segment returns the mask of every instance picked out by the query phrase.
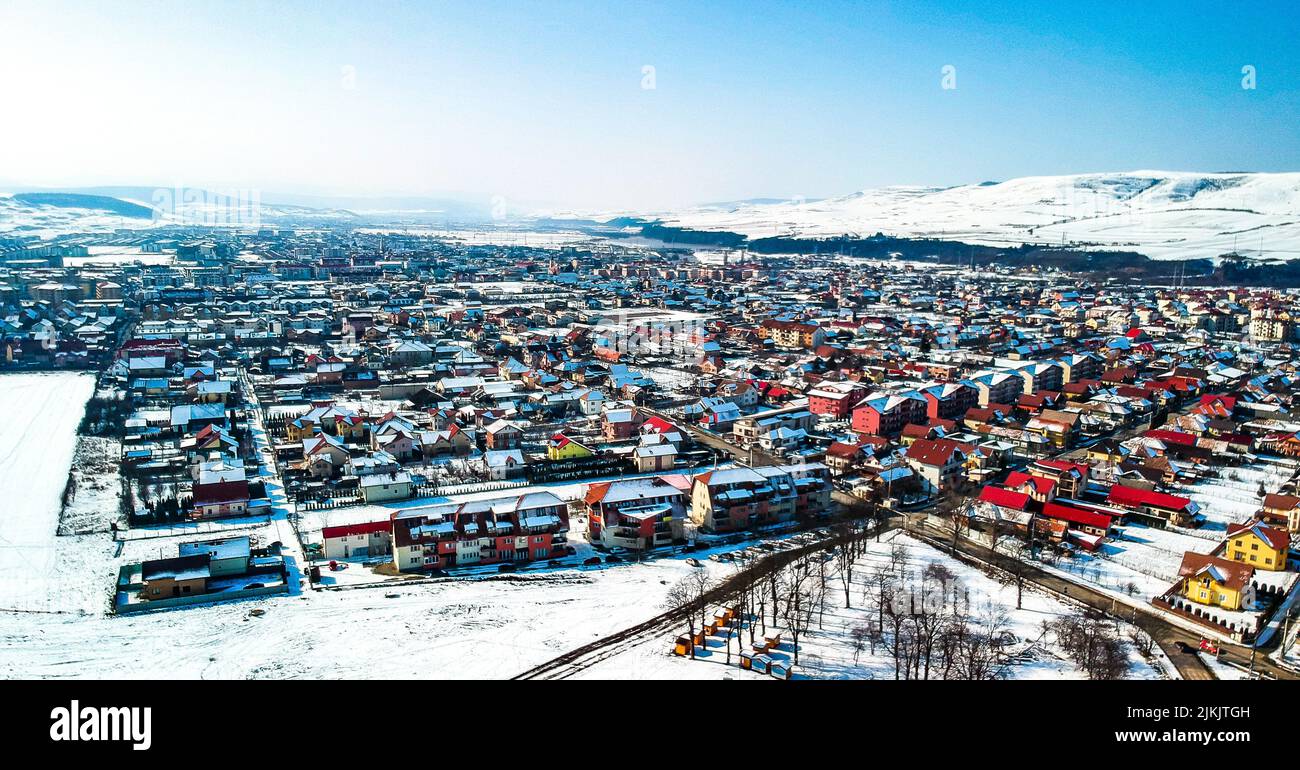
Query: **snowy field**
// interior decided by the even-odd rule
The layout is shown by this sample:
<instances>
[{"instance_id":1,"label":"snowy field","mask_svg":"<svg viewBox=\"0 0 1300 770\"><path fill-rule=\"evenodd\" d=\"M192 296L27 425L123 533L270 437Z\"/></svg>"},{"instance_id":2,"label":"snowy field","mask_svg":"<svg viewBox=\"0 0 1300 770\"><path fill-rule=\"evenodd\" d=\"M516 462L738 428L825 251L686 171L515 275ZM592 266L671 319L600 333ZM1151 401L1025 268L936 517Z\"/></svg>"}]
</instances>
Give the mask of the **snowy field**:
<instances>
[{"instance_id":1,"label":"snowy field","mask_svg":"<svg viewBox=\"0 0 1300 770\"><path fill-rule=\"evenodd\" d=\"M240 601L131 616L40 616L0 614L0 677L159 678L508 678L570 649L657 615L669 586L692 569L682 557L635 565L627 564L586 571L572 570L509 579L457 580L332 591L307 591L298 596ZM267 611L263 617L248 616L255 607Z\"/></svg>"},{"instance_id":2,"label":"snowy field","mask_svg":"<svg viewBox=\"0 0 1300 770\"><path fill-rule=\"evenodd\" d=\"M992 605L1008 612L1007 630L1017 639L999 673L1003 679L1079 679L1084 674L1057 649L1050 635L1045 636L1042 625L1072 611L1056 598L1025 588L1022 609L1016 610L1016 586L1003 585L979 570L951 558L928 545L896 531L885 536L880 543L872 543L855 568L851 596L854 608L845 610L838 577L833 579L821 629L814 618L811 630L800 640L801 648L794 678L831 679L894 679L894 662L885 648L855 650L852 629L874 621L875 613L865 607L864 593L871 591L869 574L890 561L894 542L902 544L906 556L903 568L917 575L929 564L940 564L952 571L968 593L973 615ZM721 637L710 638L708 649L694 660L669 653L676 632L636 646L582 671L578 678L621 679L768 679L772 677L738 668L736 646L728 667ZM1174 666L1157 650L1152 661L1145 660L1127 638L1130 627L1122 627L1130 664L1129 678L1148 679L1166 678ZM785 633L781 647L769 653L775 660L793 660L793 646Z\"/></svg>"},{"instance_id":3,"label":"snowy field","mask_svg":"<svg viewBox=\"0 0 1300 770\"><path fill-rule=\"evenodd\" d=\"M1267 493L1274 491L1296 471L1295 463L1277 458L1268 458L1275 462L1260 462L1250 465L1221 468L1219 477L1201 479L1194 483L1177 486L1173 493L1187 497L1197 503L1205 520L1202 530L1221 536L1225 534L1228 525L1250 521L1262 507L1262 497L1259 493L1261 485Z\"/></svg>"},{"instance_id":4,"label":"snowy field","mask_svg":"<svg viewBox=\"0 0 1300 770\"><path fill-rule=\"evenodd\" d=\"M104 579L89 568L112 552L108 536L57 537L61 495L66 484L76 442L76 430L96 381L92 375L76 373L0 375L0 410L8 416L0 430L0 498L6 503L0 517L0 609L12 611L88 610L87 591Z\"/></svg>"}]
</instances>

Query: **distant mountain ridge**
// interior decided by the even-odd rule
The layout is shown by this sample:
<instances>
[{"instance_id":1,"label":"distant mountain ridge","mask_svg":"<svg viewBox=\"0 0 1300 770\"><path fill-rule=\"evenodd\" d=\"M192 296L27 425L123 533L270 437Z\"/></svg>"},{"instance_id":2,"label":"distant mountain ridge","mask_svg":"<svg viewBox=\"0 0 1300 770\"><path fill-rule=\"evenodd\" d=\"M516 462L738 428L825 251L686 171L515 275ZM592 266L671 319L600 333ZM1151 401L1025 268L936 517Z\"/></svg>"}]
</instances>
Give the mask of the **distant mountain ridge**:
<instances>
[{"instance_id":1,"label":"distant mountain ridge","mask_svg":"<svg viewBox=\"0 0 1300 770\"><path fill-rule=\"evenodd\" d=\"M20 234L45 238L76 232L95 233L175 224L247 227L253 223L274 226L313 225L436 224L482 223L493 219L489 204L445 198L412 197L333 197L203 189L136 186L103 186L99 187L33 188L7 195L0 193L0 234Z\"/></svg>"},{"instance_id":2,"label":"distant mountain ridge","mask_svg":"<svg viewBox=\"0 0 1300 770\"><path fill-rule=\"evenodd\" d=\"M863 237L879 233L899 237L931 238L1008 247L1025 243L1140 252L1156 259L1215 258L1235 251L1250 258L1300 259L1300 173L1131 171L1125 172L1028 177L942 188L914 186L885 187L822 200L724 204L643 215L674 227L739 233L753 238L780 236L808 238Z\"/></svg>"},{"instance_id":3,"label":"distant mountain ridge","mask_svg":"<svg viewBox=\"0 0 1300 770\"><path fill-rule=\"evenodd\" d=\"M41 193L30 192L13 194L12 200L32 206L50 206L59 208L85 209L105 212L125 217L140 218L152 218L154 212L151 208L118 198L100 195L57 193Z\"/></svg>"}]
</instances>

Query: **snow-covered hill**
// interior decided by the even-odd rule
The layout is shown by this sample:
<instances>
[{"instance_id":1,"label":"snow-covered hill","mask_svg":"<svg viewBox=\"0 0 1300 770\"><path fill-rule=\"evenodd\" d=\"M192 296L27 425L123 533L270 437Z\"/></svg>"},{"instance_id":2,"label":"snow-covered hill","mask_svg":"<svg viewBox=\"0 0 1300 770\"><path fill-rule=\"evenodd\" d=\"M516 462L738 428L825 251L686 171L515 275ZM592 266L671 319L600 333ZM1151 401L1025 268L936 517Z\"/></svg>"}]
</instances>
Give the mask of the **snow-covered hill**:
<instances>
[{"instance_id":1,"label":"snow-covered hill","mask_svg":"<svg viewBox=\"0 0 1300 770\"><path fill-rule=\"evenodd\" d=\"M0 235L51 238L72 233L102 233L122 229L143 229L166 225L232 227L246 229L263 225L357 223L361 221L357 214L346 210L264 202L253 196L245 198L199 190L172 190L164 188L139 192L134 188L116 188L113 195L89 194L80 192L0 193Z\"/></svg>"},{"instance_id":2,"label":"snow-covered hill","mask_svg":"<svg viewBox=\"0 0 1300 770\"><path fill-rule=\"evenodd\" d=\"M745 203L654 214L667 224L698 229L734 231L754 238L779 235L824 236L884 234L905 237L934 237L988 245L1062 244L1137 251L1158 259L1216 257L1234 250L1251 258L1300 258L1300 173L1211 173L1136 171L1130 172L1031 177L946 188L888 187L813 202Z\"/></svg>"}]
</instances>

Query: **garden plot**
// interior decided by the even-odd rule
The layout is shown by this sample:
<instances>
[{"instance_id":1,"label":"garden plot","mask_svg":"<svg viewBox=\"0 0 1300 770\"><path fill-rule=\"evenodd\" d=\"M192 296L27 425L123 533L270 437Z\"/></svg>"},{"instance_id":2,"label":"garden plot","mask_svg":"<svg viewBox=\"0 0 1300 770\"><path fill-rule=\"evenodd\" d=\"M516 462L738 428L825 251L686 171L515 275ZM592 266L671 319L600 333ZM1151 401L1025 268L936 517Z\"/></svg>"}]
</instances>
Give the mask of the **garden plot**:
<instances>
[{"instance_id":1,"label":"garden plot","mask_svg":"<svg viewBox=\"0 0 1300 770\"><path fill-rule=\"evenodd\" d=\"M1210 553L1220 541L1171 530L1148 527L1136 523L1117 527L1117 534L1105 543L1100 551L1104 556L1134 571L1165 581L1167 586L1178 579L1178 572L1185 552Z\"/></svg>"},{"instance_id":2,"label":"garden plot","mask_svg":"<svg viewBox=\"0 0 1300 770\"><path fill-rule=\"evenodd\" d=\"M1259 511L1262 504L1261 487L1266 493L1274 491L1296 471L1291 465L1259 463L1249 466L1222 468L1220 477L1202 479L1190 484L1179 485L1174 493L1186 496L1197 504L1205 521L1202 530L1218 533L1224 533L1229 525L1249 521Z\"/></svg>"}]
</instances>

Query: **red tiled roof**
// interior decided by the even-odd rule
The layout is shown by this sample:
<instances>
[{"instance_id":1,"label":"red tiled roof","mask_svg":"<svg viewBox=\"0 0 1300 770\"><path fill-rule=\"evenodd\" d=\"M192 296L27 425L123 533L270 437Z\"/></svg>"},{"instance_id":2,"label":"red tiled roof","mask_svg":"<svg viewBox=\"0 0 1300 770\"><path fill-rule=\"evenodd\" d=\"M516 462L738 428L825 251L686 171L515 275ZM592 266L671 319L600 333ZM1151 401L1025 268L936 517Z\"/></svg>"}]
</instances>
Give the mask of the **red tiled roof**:
<instances>
[{"instance_id":1,"label":"red tiled roof","mask_svg":"<svg viewBox=\"0 0 1300 770\"><path fill-rule=\"evenodd\" d=\"M1042 515L1052 518L1078 524L1105 529L1109 529L1113 520L1107 515L1055 503L1046 503L1043 508Z\"/></svg>"},{"instance_id":2,"label":"red tiled roof","mask_svg":"<svg viewBox=\"0 0 1300 770\"><path fill-rule=\"evenodd\" d=\"M1150 438L1155 438L1167 444L1171 443L1178 444L1185 446L1195 446L1197 438L1191 434L1178 431L1159 429L1147 430L1143 435Z\"/></svg>"},{"instance_id":3,"label":"red tiled roof","mask_svg":"<svg viewBox=\"0 0 1300 770\"><path fill-rule=\"evenodd\" d=\"M1124 506L1135 507L1146 505L1169 510L1182 510L1191 505L1191 501L1186 498L1165 493L1135 488L1116 484L1110 488L1106 503Z\"/></svg>"},{"instance_id":4,"label":"red tiled roof","mask_svg":"<svg viewBox=\"0 0 1300 770\"><path fill-rule=\"evenodd\" d=\"M1261 539L1267 542L1269 546L1276 550L1288 551L1290 546L1290 539L1287 533L1259 522L1250 522L1242 524L1230 525L1227 529L1227 534L1229 538L1246 531L1252 531Z\"/></svg>"},{"instance_id":5,"label":"red tiled roof","mask_svg":"<svg viewBox=\"0 0 1300 770\"><path fill-rule=\"evenodd\" d=\"M1041 494L1048 494L1052 492L1056 484L1056 480L1036 476L1032 476L1023 472L1018 471L1010 473L1004 485L1010 489L1016 489L1021 487L1027 483L1032 484L1037 492Z\"/></svg>"},{"instance_id":6,"label":"red tiled roof","mask_svg":"<svg viewBox=\"0 0 1300 770\"><path fill-rule=\"evenodd\" d=\"M379 532L392 532L392 520L386 519L381 521L326 527L322 529L322 538L327 539Z\"/></svg>"},{"instance_id":7,"label":"red tiled roof","mask_svg":"<svg viewBox=\"0 0 1300 770\"><path fill-rule=\"evenodd\" d=\"M1023 511L1027 506L1029 499L1027 494L996 486L990 485L982 489L978 499L982 502L986 502L1003 507Z\"/></svg>"},{"instance_id":8,"label":"red tiled roof","mask_svg":"<svg viewBox=\"0 0 1300 770\"><path fill-rule=\"evenodd\" d=\"M1188 551L1184 555L1179 572L1180 577L1189 578L1194 577L1207 568L1215 568L1220 574L1219 583L1235 590L1239 590L1246 586L1255 569L1248 565L1205 554Z\"/></svg>"},{"instance_id":9,"label":"red tiled roof","mask_svg":"<svg viewBox=\"0 0 1300 770\"><path fill-rule=\"evenodd\" d=\"M941 466L950 461L953 453L959 449L959 443L946 439L931 440L927 439L919 439L908 448L906 457L925 465L936 466Z\"/></svg>"}]
</instances>

